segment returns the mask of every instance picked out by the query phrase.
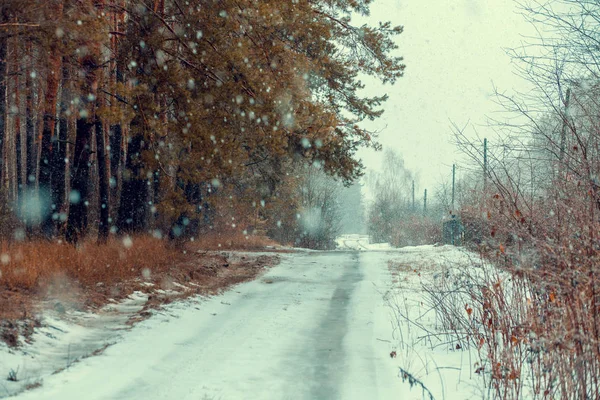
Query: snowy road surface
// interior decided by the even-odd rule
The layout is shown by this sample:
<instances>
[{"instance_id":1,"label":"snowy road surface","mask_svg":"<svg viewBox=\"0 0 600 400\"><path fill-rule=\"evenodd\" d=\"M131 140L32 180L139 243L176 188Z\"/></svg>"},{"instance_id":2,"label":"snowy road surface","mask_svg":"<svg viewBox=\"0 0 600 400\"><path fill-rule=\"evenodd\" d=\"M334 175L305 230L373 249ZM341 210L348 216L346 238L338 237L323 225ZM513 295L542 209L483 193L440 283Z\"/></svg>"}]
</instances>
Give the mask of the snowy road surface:
<instances>
[{"instance_id":1,"label":"snowy road surface","mask_svg":"<svg viewBox=\"0 0 600 400\"><path fill-rule=\"evenodd\" d=\"M205 300L193 300L167 306L167 312L140 323L101 355L84 359L59 374L44 377L42 386L18 397L24 399L288 399L396 399L410 389L398 377L398 369L390 354L393 338L390 311L383 298L391 282L386 260L391 257L383 252L348 252L311 252L284 256L283 262L258 280L241 285L222 295Z\"/></svg>"}]
</instances>

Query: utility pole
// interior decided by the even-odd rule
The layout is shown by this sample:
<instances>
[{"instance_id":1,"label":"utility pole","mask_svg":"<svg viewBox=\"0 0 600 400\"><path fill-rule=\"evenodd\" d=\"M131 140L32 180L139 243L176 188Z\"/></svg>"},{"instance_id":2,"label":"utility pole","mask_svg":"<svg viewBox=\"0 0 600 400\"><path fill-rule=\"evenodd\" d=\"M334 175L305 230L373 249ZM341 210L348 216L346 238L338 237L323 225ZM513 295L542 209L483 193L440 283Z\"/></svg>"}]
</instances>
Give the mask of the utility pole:
<instances>
[{"instance_id":1,"label":"utility pole","mask_svg":"<svg viewBox=\"0 0 600 400\"><path fill-rule=\"evenodd\" d=\"M484 156L483 165L484 185L484 192L487 188L487 178L488 174L487 155L487 138L484 138L484 153L483 158Z\"/></svg>"},{"instance_id":2,"label":"utility pole","mask_svg":"<svg viewBox=\"0 0 600 400\"><path fill-rule=\"evenodd\" d=\"M452 173L452 193L451 216L450 224L451 234L451 244L454 245L455 243L455 228L456 224L455 207L455 172L456 168L455 164L453 164Z\"/></svg>"},{"instance_id":3,"label":"utility pole","mask_svg":"<svg viewBox=\"0 0 600 400\"><path fill-rule=\"evenodd\" d=\"M564 161L566 141L566 133L568 122L568 109L570 101L571 90L569 87L566 92L566 96L564 106L563 120L561 132L560 145L560 160L561 164Z\"/></svg>"},{"instance_id":4,"label":"utility pole","mask_svg":"<svg viewBox=\"0 0 600 400\"><path fill-rule=\"evenodd\" d=\"M415 183L413 179L412 184L412 207L413 213L415 210Z\"/></svg>"},{"instance_id":5,"label":"utility pole","mask_svg":"<svg viewBox=\"0 0 600 400\"><path fill-rule=\"evenodd\" d=\"M424 192L424 206L423 211L424 215L426 214L427 210L427 189L425 189Z\"/></svg>"},{"instance_id":6,"label":"utility pole","mask_svg":"<svg viewBox=\"0 0 600 400\"><path fill-rule=\"evenodd\" d=\"M453 164L452 175L452 199L451 212L454 216L455 208L455 169L455 164Z\"/></svg>"}]
</instances>

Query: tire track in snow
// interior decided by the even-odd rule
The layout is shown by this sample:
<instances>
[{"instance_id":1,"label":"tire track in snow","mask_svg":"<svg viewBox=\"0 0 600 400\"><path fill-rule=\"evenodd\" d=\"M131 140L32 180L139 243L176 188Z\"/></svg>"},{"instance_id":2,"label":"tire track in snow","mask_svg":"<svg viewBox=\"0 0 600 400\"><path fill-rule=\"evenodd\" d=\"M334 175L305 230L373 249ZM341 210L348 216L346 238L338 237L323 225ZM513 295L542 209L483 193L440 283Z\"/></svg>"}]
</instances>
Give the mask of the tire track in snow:
<instances>
[{"instance_id":1,"label":"tire track in snow","mask_svg":"<svg viewBox=\"0 0 600 400\"><path fill-rule=\"evenodd\" d=\"M344 338L348 331L348 309L356 284L361 281L363 277L360 268L358 252L343 266L346 270L339 280L329 304L328 311L313 333L314 341L310 344L313 354L313 369L311 390L309 398L316 399L333 399L340 398L340 387L343 383L343 378L346 372L344 368L346 355L343 344Z\"/></svg>"}]
</instances>

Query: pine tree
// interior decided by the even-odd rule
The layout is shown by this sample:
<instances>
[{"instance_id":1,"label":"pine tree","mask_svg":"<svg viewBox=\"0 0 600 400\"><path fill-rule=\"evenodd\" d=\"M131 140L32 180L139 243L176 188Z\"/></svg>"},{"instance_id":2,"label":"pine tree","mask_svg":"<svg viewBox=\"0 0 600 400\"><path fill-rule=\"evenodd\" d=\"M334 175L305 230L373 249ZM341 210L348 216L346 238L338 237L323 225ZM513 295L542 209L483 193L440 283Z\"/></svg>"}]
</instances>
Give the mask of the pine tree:
<instances>
[{"instance_id":1,"label":"pine tree","mask_svg":"<svg viewBox=\"0 0 600 400\"><path fill-rule=\"evenodd\" d=\"M8 34L0 34L0 54L7 49L6 39L17 36L25 39L22 75L25 129L24 154L14 156L21 166L30 190L50 193L41 228L49 239L57 234L56 224L67 219L66 238L75 243L87 235L89 219L98 215L99 239L105 241L110 227L119 231L141 231L158 222L164 230L188 219L210 226L222 210L242 209L253 215L261 201L276 201L276 196L285 192L280 186L292 184L291 174L300 165L319 165L328 173L348 183L362 175L362 164L354 157L358 147L377 146L375 134L360 127L361 120L379 118L385 96L361 97L359 76L365 74L392 83L403 74L402 59L391 55L395 48L394 36L402 31L386 22L377 27L352 25L351 14L368 14L369 0L303 1L195 0L184 3L172 0L66 1L28 1L24 7L11 0L2 3L2 21L16 21ZM0 56L0 77L6 77L5 67ZM260 212L262 220L272 220L266 209ZM285 220L293 221L295 214L291 207ZM0 79L0 91L7 90L6 79ZM2 102L1 117L7 117L6 103ZM5 123L0 129L0 141L6 136ZM98 214L93 201L98 194ZM36 140L38 130L42 141Z\"/></svg>"}]
</instances>

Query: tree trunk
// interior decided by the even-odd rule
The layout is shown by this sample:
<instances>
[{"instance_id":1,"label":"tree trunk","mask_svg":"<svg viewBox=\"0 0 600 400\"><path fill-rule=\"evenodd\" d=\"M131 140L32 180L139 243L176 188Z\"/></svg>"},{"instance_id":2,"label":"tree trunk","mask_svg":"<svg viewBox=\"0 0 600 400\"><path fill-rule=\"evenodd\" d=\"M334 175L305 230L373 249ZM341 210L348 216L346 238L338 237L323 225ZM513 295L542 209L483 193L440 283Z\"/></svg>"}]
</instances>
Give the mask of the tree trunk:
<instances>
[{"instance_id":1,"label":"tree trunk","mask_svg":"<svg viewBox=\"0 0 600 400\"><path fill-rule=\"evenodd\" d=\"M68 132L69 120L67 114L69 107L71 97L70 76L66 58L64 59L62 69L60 104L60 110L58 124L58 136L54 135L56 139L53 143L53 152L52 167L53 171L52 188L52 192L55 197L56 210L58 213L58 217L56 221L58 231L60 231L66 219L67 212L65 202L66 178L66 166L68 138Z\"/></svg>"},{"instance_id":2,"label":"tree trunk","mask_svg":"<svg viewBox=\"0 0 600 400\"><path fill-rule=\"evenodd\" d=\"M19 112L14 110L15 107L19 108L19 78L18 74L19 68L19 56L17 52L18 44L15 39L8 41L7 45L12 51L12 64L8 59L9 55L7 50L5 65L5 91L6 95L4 129L3 148L4 152L3 159L3 175L6 192L6 201L16 201L18 197L18 187L17 183L18 171L17 167L18 163L18 154L16 146L18 142L19 128ZM15 76L11 88L10 76ZM11 130L11 121L13 123Z\"/></svg>"},{"instance_id":3,"label":"tree trunk","mask_svg":"<svg viewBox=\"0 0 600 400\"><path fill-rule=\"evenodd\" d=\"M121 170L120 179L115 186L119 200L119 205L117 215L117 225L120 232L132 232L144 230L147 225L147 214L149 193L147 181L143 175L142 152L147 148L144 140L142 116L138 113L128 127L119 127L115 130L116 136L113 138L115 145L113 166L121 162ZM127 68L117 64L116 69L116 79L120 82L124 81L123 73ZM164 6L160 0L155 0L154 11L162 14ZM115 41L115 52L117 45Z\"/></svg>"},{"instance_id":4,"label":"tree trunk","mask_svg":"<svg viewBox=\"0 0 600 400\"><path fill-rule=\"evenodd\" d=\"M141 156L145 146L144 138L142 133L135 133L129 141L123 178L121 198L118 215L118 226L120 231L125 232L136 232L145 229L146 224L148 197L148 186L147 181L142 175L142 165ZM132 130L137 130L141 129L141 125L140 117L136 116L132 122Z\"/></svg>"},{"instance_id":5,"label":"tree trunk","mask_svg":"<svg viewBox=\"0 0 600 400\"><path fill-rule=\"evenodd\" d=\"M122 185L122 176L124 156L123 127L121 122L111 126L109 138L110 150L109 154L110 162L110 191L111 217L115 222L118 218L118 213L116 212L120 203L120 197ZM116 60L114 64L114 74L112 78L115 83L124 83L123 71L126 69L120 65L120 61ZM118 44L116 35L113 35L113 50L116 55L118 52ZM119 18L115 13L115 30L119 30Z\"/></svg>"},{"instance_id":6,"label":"tree trunk","mask_svg":"<svg viewBox=\"0 0 600 400\"><path fill-rule=\"evenodd\" d=\"M73 167L71 173L71 184L70 205L66 235L67 242L76 244L81 239L85 237L88 223L87 215L89 184L89 167L92 131L94 125L91 118L81 117L77 118L76 133L76 138L73 161Z\"/></svg>"},{"instance_id":7,"label":"tree trunk","mask_svg":"<svg viewBox=\"0 0 600 400\"><path fill-rule=\"evenodd\" d=\"M111 212L112 213L111 217L116 221L117 217L115 212L116 206L120 203L119 192L121 171L121 167L123 152L122 148L123 146L122 142L123 138L121 123L110 127L111 134L109 139L110 145L110 150L109 154L110 160L110 204L113 205Z\"/></svg>"},{"instance_id":8,"label":"tree trunk","mask_svg":"<svg viewBox=\"0 0 600 400\"><path fill-rule=\"evenodd\" d=\"M40 152L39 187L39 195L41 200L42 210L42 220L41 227L44 235L48 240L55 236L55 225L53 220L58 219L59 206L57 203L57 197L53 190L52 180L56 178L53 164L56 140L55 133L56 120L55 122L59 77L61 69L61 58L57 53L57 48L50 52L49 59L49 67L44 107L43 124Z\"/></svg>"},{"instance_id":9,"label":"tree trunk","mask_svg":"<svg viewBox=\"0 0 600 400\"><path fill-rule=\"evenodd\" d=\"M80 66L85 75L81 89L82 96L80 101L81 107L77 116L75 147L73 157L73 164L71 168L71 180L70 206L66 234L67 241L71 243L76 244L86 236L88 224L89 186L90 164L90 157L92 145L92 134L95 122L95 102L89 100L89 93L95 96L98 83L98 65L97 60L92 54L81 58Z\"/></svg>"},{"instance_id":10,"label":"tree trunk","mask_svg":"<svg viewBox=\"0 0 600 400\"><path fill-rule=\"evenodd\" d=\"M21 136L20 101L20 82L19 75L17 72L14 76L14 105L17 111L16 110L14 122L16 149L16 158L17 190L17 194L19 196L24 186L22 162L23 157L22 150L23 149ZM17 46L15 46L15 60L18 60L18 56ZM18 61L14 64L18 67Z\"/></svg>"},{"instance_id":11,"label":"tree trunk","mask_svg":"<svg viewBox=\"0 0 600 400\"><path fill-rule=\"evenodd\" d=\"M97 154L98 176L98 187L99 191L98 204L99 209L98 240L99 243L106 243L109 233L109 180L108 161L106 155L106 147L104 127L100 118L97 118L96 123L96 142Z\"/></svg>"},{"instance_id":12,"label":"tree trunk","mask_svg":"<svg viewBox=\"0 0 600 400\"><path fill-rule=\"evenodd\" d=\"M26 153L27 163L26 165L27 187L35 187L36 177L36 167L37 159L35 149L35 135L34 126L33 103L33 91L32 82L30 74L25 74L26 106L26 146L27 150ZM28 50L29 60L31 63L31 48L29 45Z\"/></svg>"},{"instance_id":13,"label":"tree trunk","mask_svg":"<svg viewBox=\"0 0 600 400\"><path fill-rule=\"evenodd\" d=\"M6 113L7 109L6 104L7 73L7 39L1 36L0 41L0 191L4 185L3 186L4 163L5 159L2 150L4 147L4 143L6 136Z\"/></svg>"}]
</instances>

